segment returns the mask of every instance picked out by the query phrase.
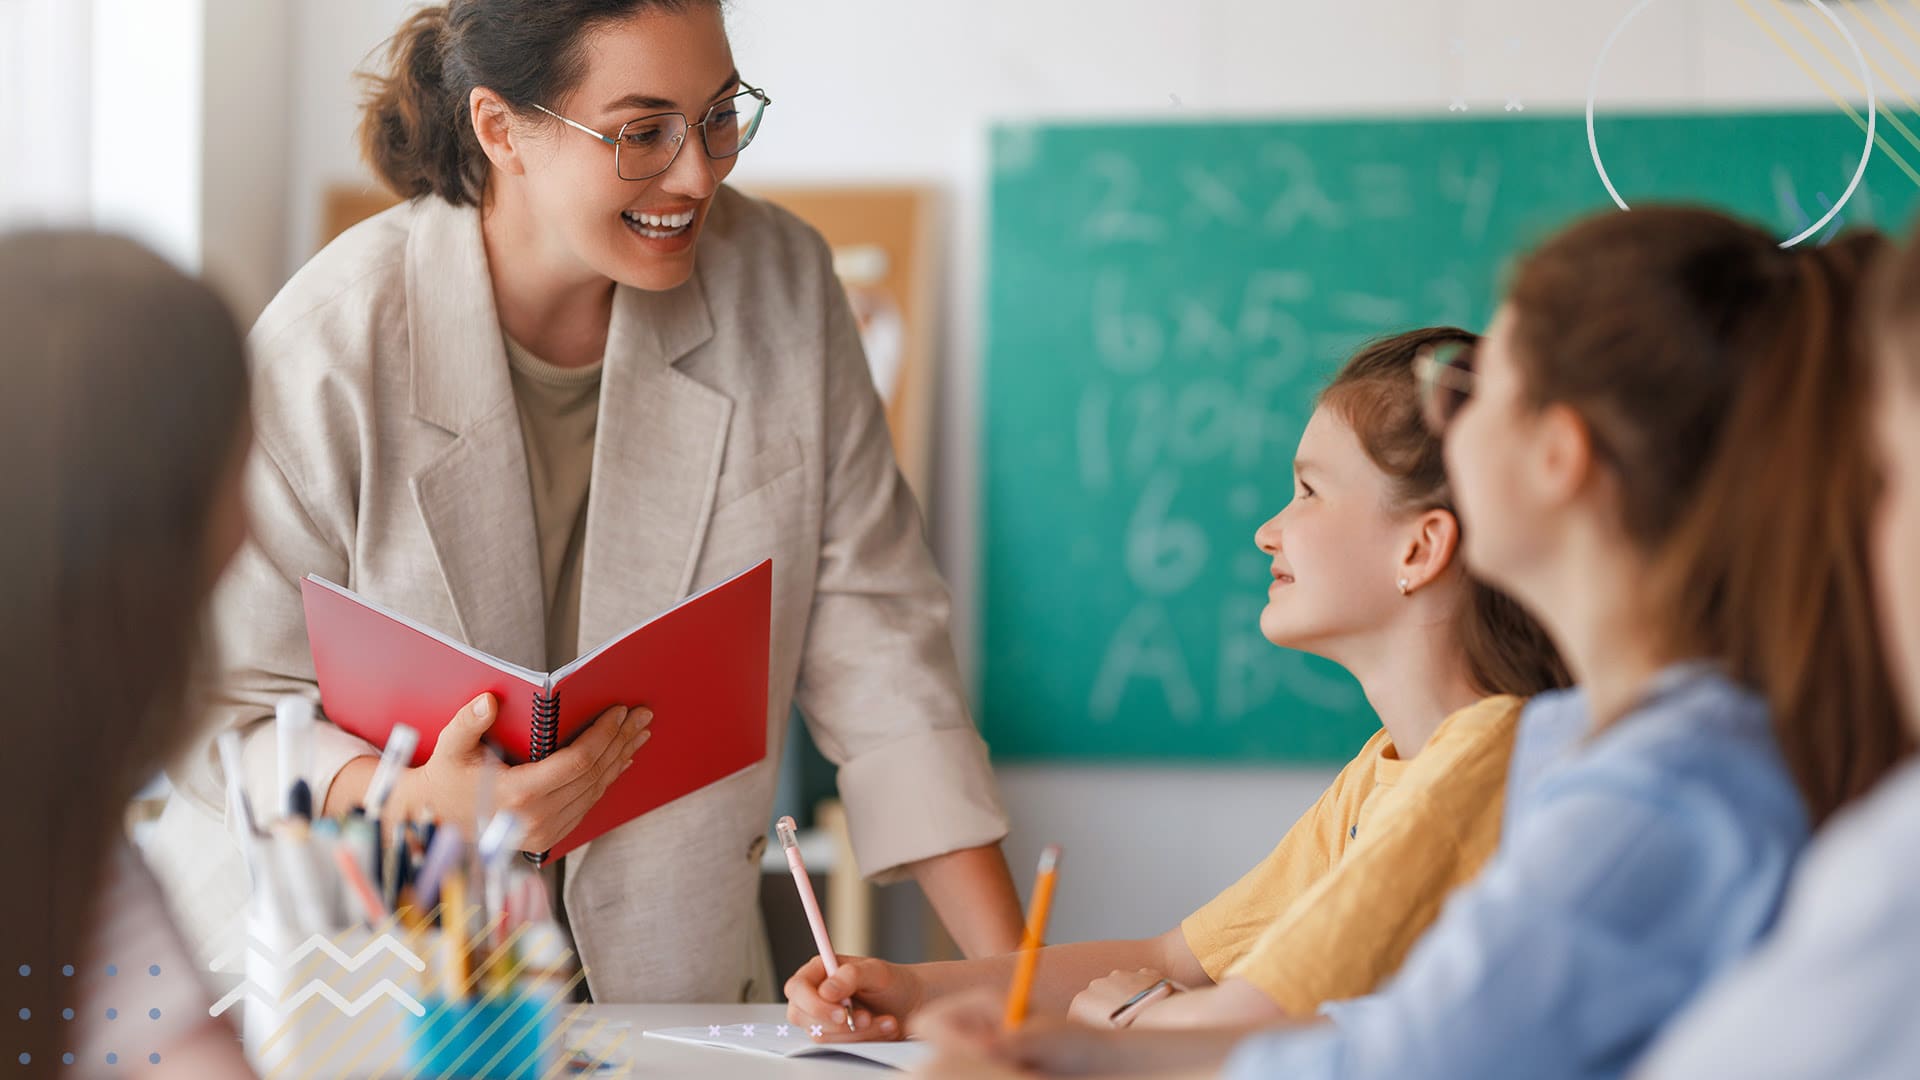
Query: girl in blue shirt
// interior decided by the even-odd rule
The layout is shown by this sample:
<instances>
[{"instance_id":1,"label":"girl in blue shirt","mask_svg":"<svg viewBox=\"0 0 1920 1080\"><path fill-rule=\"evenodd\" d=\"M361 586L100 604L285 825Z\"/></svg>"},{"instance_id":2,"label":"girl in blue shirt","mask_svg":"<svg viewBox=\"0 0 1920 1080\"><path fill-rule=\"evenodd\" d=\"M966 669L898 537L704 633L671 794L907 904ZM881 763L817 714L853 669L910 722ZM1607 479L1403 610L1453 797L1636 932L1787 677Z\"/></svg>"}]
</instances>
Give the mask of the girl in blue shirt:
<instances>
[{"instance_id":1,"label":"girl in blue shirt","mask_svg":"<svg viewBox=\"0 0 1920 1080\"><path fill-rule=\"evenodd\" d=\"M1550 631L1582 689L1536 698L1524 715L1511 767L1502 847L1476 883L1457 894L1393 979L1375 995L1326 1006L1316 1021L1237 1042L1234 1032L1181 1036L1037 1026L1010 1040L986 1035L957 1009L929 1026L977 1052L1048 1071L1084 1073L1225 1068L1230 1078L1607 1080L1624 1074L1671 1015L1767 932L1809 828L1879 778L1902 744L1891 687L1877 653L1864 551L1873 480L1863 428L1867 367L1857 340L1859 280L1879 240L1860 236L1817 249L1782 251L1766 233L1707 210L1647 209L1592 218L1560 234L1522 262L1509 295L1477 351L1427 358L1428 420L1443 431L1472 567L1525 605Z\"/></svg>"}]
</instances>

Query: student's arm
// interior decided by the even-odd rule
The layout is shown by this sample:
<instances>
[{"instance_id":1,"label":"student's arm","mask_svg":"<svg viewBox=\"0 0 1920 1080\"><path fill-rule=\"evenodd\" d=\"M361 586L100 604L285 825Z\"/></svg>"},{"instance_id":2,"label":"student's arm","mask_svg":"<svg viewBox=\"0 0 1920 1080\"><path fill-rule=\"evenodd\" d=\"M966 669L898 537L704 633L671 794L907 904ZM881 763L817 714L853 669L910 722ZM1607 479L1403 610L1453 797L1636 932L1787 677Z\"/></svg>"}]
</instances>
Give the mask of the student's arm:
<instances>
[{"instance_id":1,"label":"student's arm","mask_svg":"<svg viewBox=\"0 0 1920 1080\"><path fill-rule=\"evenodd\" d=\"M1455 889L1474 878L1497 843L1511 738L1509 723L1480 729L1457 729L1429 744L1402 779L1400 789L1374 814L1366 831L1348 845L1341 859L1277 914L1242 958L1223 971L1219 988L1165 998L1136 1013L1130 1025L1139 1029L1254 1024L1314 1015L1323 1002L1360 998L1375 991L1401 964Z\"/></svg>"},{"instance_id":2,"label":"student's arm","mask_svg":"<svg viewBox=\"0 0 1920 1080\"><path fill-rule=\"evenodd\" d=\"M1287 1019L1288 1015L1267 993L1243 979L1230 977L1219 985L1175 994L1141 1011L1129 1026L1136 1030L1199 1028L1219 1028L1264 1027Z\"/></svg>"},{"instance_id":3,"label":"student's arm","mask_svg":"<svg viewBox=\"0 0 1920 1080\"><path fill-rule=\"evenodd\" d=\"M999 1017L961 998L930 1010L925 1020L916 1023L914 1034L936 1046L948 1061L986 1062L998 1067L1024 1070L1010 1075L1134 1076L1213 1075L1255 1030L1156 1031L1144 1032L1093 1026L1058 1018L1034 1018L1012 1033L1004 1030Z\"/></svg>"},{"instance_id":4,"label":"student's arm","mask_svg":"<svg viewBox=\"0 0 1920 1080\"><path fill-rule=\"evenodd\" d=\"M1018 960L1018 953L980 959L906 965L865 958L845 958L833 979L827 979L821 960L814 958L785 984L790 1022L798 1025L822 1027L821 1041L852 1041L858 1038L897 1037L903 1034L906 1020L929 1002L970 991L1003 992L1010 986ZM1088 983L1118 968L1154 968L1180 981L1206 985L1207 978L1176 929L1155 938L1065 944L1045 947L1037 965L1031 1003L1034 1013L1064 1013L1069 1003ZM838 1003L850 996L855 1000L856 1033L848 1034Z\"/></svg>"}]
</instances>

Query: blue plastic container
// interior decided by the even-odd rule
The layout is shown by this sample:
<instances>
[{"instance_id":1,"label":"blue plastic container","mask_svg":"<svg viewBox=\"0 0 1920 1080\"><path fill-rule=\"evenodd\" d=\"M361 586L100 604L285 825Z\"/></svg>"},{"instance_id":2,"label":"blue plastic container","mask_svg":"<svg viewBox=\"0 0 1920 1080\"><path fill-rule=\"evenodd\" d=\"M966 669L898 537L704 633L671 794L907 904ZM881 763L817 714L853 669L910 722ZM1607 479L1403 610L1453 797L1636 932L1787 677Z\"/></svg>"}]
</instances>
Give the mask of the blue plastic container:
<instances>
[{"instance_id":1,"label":"blue plastic container","mask_svg":"<svg viewBox=\"0 0 1920 1080\"><path fill-rule=\"evenodd\" d=\"M425 1013L412 1022L408 1061L422 1076L492 1080L534 1080L544 1074L542 1052L549 1013L544 999L516 993L484 1002L478 998L453 1001L437 996L424 1000Z\"/></svg>"}]
</instances>

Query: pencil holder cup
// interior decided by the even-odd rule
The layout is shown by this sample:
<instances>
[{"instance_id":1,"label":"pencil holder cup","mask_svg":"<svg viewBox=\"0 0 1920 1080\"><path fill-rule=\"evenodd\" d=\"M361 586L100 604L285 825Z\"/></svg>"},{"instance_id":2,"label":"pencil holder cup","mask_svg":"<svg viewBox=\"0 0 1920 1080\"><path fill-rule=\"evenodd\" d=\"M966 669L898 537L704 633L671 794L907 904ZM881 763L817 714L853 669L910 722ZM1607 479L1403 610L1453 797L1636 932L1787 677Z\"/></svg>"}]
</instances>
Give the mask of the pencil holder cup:
<instances>
[{"instance_id":1,"label":"pencil holder cup","mask_svg":"<svg viewBox=\"0 0 1920 1080\"><path fill-rule=\"evenodd\" d=\"M244 982L235 992L244 993L243 1041L250 1061L263 1076L375 1077L395 1074L409 1059L409 1037L419 1016L425 1013L426 959L434 946L426 934L410 936L396 926L359 927L330 934L298 934L269 911L257 909L250 915Z\"/></svg>"},{"instance_id":2,"label":"pencil holder cup","mask_svg":"<svg viewBox=\"0 0 1920 1080\"><path fill-rule=\"evenodd\" d=\"M437 995L427 1000L424 1014L411 1023L410 1064L423 1076L467 1078L471 1080L531 1080L542 1075L543 1050L550 1005L543 997L515 990L493 998L449 999Z\"/></svg>"}]
</instances>

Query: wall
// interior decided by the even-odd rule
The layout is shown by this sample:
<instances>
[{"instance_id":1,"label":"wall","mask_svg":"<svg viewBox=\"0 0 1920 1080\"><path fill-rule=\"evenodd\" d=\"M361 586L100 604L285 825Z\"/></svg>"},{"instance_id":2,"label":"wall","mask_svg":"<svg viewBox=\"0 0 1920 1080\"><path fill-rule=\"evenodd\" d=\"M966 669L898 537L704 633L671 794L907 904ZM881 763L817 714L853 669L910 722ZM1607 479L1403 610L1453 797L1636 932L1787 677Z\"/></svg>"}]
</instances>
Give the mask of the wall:
<instances>
[{"instance_id":1,"label":"wall","mask_svg":"<svg viewBox=\"0 0 1920 1080\"><path fill-rule=\"evenodd\" d=\"M731 20L742 72L777 99L764 133L735 175L743 184L913 179L938 185L949 198L948 284L936 542L960 600L957 631L964 662L972 667L971 607L975 559L973 503L980 249L986 124L995 118L1191 114L1439 112L1458 94L1476 110L1498 111L1511 99L1534 111L1581 109L1595 56L1632 0L1531 3L1520 0L1182 0L805 0L733 0ZM1004 768L1003 789L1018 827L1008 849L1022 878L1047 839L1067 844L1069 864L1056 911L1057 938L1149 933L1164 929L1254 861L1331 778L1329 770L1136 770ZM1738 0L1670 0L1647 8L1613 49L1601 86L1605 106L1825 102L1825 97L1750 21ZM353 151L354 95L348 76L411 6L399 0L299 0L294 16L293 113L286 270L311 251L322 187L362 176ZM1858 35L1888 72L1914 77L1864 28ZM1875 26L1918 58L1920 43L1881 17ZM1792 28L1769 0L1747 0L1785 34ZM1818 12L1795 2L1797 17L1817 29ZM1920 27L1910 3L1897 8Z\"/></svg>"}]
</instances>

